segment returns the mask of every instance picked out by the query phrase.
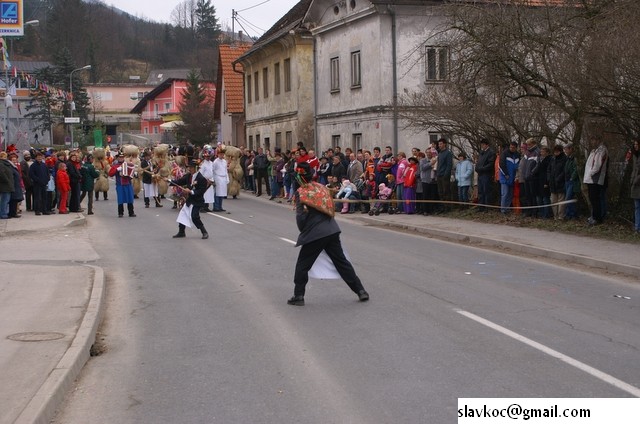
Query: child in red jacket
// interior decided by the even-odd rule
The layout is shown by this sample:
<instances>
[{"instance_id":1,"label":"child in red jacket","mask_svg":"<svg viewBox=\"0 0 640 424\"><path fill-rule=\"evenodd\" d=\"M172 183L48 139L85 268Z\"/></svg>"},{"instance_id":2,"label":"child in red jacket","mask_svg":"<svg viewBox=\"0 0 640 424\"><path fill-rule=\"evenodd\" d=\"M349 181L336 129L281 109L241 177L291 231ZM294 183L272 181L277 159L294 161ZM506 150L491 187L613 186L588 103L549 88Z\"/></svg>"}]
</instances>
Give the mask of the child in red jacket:
<instances>
[{"instance_id":1,"label":"child in red jacket","mask_svg":"<svg viewBox=\"0 0 640 424\"><path fill-rule=\"evenodd\" d=\"M58 171L56 174L56 183L57 189L60 195L59 214L68 214L67 205L67 201L69 193L71 189L70 184L70 179L68 174L66 164L63 162L58 162Z\"/></svg>"}]
</instances>

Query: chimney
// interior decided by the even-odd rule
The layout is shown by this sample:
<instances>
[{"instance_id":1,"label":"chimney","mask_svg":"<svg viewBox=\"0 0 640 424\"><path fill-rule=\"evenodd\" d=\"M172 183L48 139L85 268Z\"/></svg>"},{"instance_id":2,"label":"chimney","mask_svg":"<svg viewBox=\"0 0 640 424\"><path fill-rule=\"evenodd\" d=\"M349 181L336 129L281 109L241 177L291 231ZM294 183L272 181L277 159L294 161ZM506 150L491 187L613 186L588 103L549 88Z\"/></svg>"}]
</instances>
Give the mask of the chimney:
<instances>
[{"instance_id":1,"label":"chimney","mask_svg":"<svg viewBox=\"0 0 640 424\"><path fill-rule=\"evenodd\" d=\"M239 41L241 41L242 43L243 39L243 32L241 29L239 32L238 30L238 35Z\"/></svg>"}]
</instances>

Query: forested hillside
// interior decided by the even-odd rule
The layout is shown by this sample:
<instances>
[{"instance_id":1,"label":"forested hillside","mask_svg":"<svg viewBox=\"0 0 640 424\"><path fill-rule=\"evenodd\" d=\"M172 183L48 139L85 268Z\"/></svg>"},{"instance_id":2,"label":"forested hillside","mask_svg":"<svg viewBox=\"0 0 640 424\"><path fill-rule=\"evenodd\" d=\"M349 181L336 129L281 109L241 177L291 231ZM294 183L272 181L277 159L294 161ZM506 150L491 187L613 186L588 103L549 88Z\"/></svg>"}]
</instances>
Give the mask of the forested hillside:
<instances>
[{"instance_id":1,"label":"forested hillside","mask_svg":"<svg viewBox=\"0 0 640 424\"><path fill-rule=\"evenodd\" d=\"M204 79L215 79L217 63L217 45L220 31L214 7L209 0L186 0L175 5L192 11L190 18L181 20L178 25L151 22L137 18L97 1L67 0L24 0L24 21L39 20L40 25L25 27L25 37L8 38L12 60L40 60L51 61L65 46L70 52L76 66L92 65L90 76L91 82L127 82L130 75L139 75L143 81L152 68L200 68Z\"/></svg>"}]
</instances>

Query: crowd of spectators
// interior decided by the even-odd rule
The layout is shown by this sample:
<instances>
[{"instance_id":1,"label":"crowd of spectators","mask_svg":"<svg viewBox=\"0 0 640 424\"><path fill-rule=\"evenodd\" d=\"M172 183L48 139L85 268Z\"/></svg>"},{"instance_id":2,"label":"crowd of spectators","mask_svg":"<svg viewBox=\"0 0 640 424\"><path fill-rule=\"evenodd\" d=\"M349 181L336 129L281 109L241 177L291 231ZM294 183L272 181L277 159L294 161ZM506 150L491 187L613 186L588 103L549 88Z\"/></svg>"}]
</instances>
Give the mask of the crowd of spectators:
<instances>
[{"instance_id":1,"label":"crowd of spectators","mask_svg":"<svg viewBox=\"0 0 640 424\"><path fill-rule=\"evenodd\" d=\"M270 151L242 149L241 165L245 176L243 189L261 196L263 183L270 200L279 199L290 202L298 184L295 178L297 163L308 162L314 173L314 180L328 187L335 195L337 213L389 213L429 215L445 213L453 208L473 208L482 214L493 210L505 215L515 213L534 218L565 220L578 219L578 210L575 201L583 183L589 192L590 216L586 217L589 225L601 225L606 215L606 181L609 162L607 150L601 140L595 137L590 140L590 151L583 170L579 170L573 145L540 146L534 138L520 144L512 142L495 150L488 139L480 140L480 151L471 158L463 151L453 152L446 139L442 138L424 149L413 147L410 155L402 151L394 153L391 147L358 150L336 147L327 149L318 156L301 143L291 151L283 152L277 148L272 156ZM633 146L631 192L635 209L635 231L640 232L640 161L637 142Z\"/></svg>"},{"instance_id":2,"label":"crowd of spectators","mask_svg":"<svg viewBox=\"0 0 640 424\"><path fill-rule=\"evenodd\" d=\"M299 183L296 179L296 165L307 161L314 174L314 181L327 186L335 195L337 212L350 213L428 215L445 213L453 208L474 208L482 214L494 210L506 215L516 213L535 218L569 220L578 218L578 210L574 201L583 183L587 189L590 207L589 225L601 225L607 213L606 192L609 159L607 149L599 138L592 137L590 141L590 151L583 169L579 169L573 145L540 146L533 138L521 144L513 142L495 151L488 139L480 140L480 151L471 159L464 150L454 153L444 138L422 149L413 147L409 156L403 151L394 153L390 146L355 151L338 147L330 148L318 155L300 143L291 151L252 150L241 147L240 165L244 173L243 189L258 196L264 193L272 200L291 202ZM33 150L21 152L10 148L0 154L0 219L19 218L24 210L40 215L55 213L83 212L80 203L87 194L92 192L96 172L92 164L92 156L77 150L54 152ZM636 140L628 157L632 162L630 195L634 202L634 230L640 234L640 150ZM177 153L198 158L198 147L188 146L192 150ZM93 214L90 202L88 213Z\"/></svg>"},{"instance_id":3,"label":"crowd of spectators","mask_svg":"<svg viewBox=\"0 0 640 424\"><path fill-rule=\"evenodd\" d=\"M7 151L0 152L0 219L20 218L25 211L32 212L37 216L48 215L53 213L66 214L70 212L84 212L80 205L83 200L87 195L92 201L93 189L93 182L98 175L92 164L93 158L91 154L83 154L80 150L62 151L57 152L50 149L43 151L32 149L21 152L9 145ZM91 207L93 202L89 202L88 214L93 214Z\"/></svg>"}]
</instances>

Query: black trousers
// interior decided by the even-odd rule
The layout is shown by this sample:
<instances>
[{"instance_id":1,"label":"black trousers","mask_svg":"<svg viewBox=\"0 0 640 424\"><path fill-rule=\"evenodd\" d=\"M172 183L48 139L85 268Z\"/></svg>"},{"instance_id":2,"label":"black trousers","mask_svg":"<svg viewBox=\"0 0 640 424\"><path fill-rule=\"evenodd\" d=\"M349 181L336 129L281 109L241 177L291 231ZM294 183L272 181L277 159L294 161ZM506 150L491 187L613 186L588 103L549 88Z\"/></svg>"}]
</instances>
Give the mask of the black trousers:
<instances>
[{"instance_id":1,"label":"black trousers","mask_svg":"<svg viewBox=\"0 0 640 424\"><path fill-rule=\"evenodd\" d=\"M604 186L597 184L587 184L588 194L590 204L591 202L592 214L592 218L598 223L602 223L604 219L604 209L602 201L602 197L604 190Z\"/></svg>"},{"instance_id":2,"label":"black trousers","mask_svg":"<svg viewBox=\"0 0 640 424\"><path fill-rule=\"evenodd\" d=\"M308 281L308 273L317 258L323 250L327 253L342 278L354 293L358 294L364 288L352 265L345 256L341 243L339 233L334 234L306 244L301 247L297 261L294 274L294 295L299 296L304 296L305 292L305 288Z\"/></svg>"},{"instance_id":3,"label":"black trousers","mask_svg":"<svg viewBox=\"0 0 640 424\"><path fill-rule=\"evenodd\" d=\"M203 205L201 204L193 204L191 215L191 219L196 228L200 230L203 234L207 232L205 227L200 217L200 210ZM184 233L186 226L182 224L179 224L179 233Z\"/></svg>"},{"instance_id":4,"label":"black trousers","mask_svg":"<svg viewBox=\"0 0 640 424\"><path fill-rule=\"evenodd\" d=\"M33 187L33 211L42 213L50 211L49 204L47 203L46 188L45 186L35 185Z\"/></svg>"}]
</instances>

